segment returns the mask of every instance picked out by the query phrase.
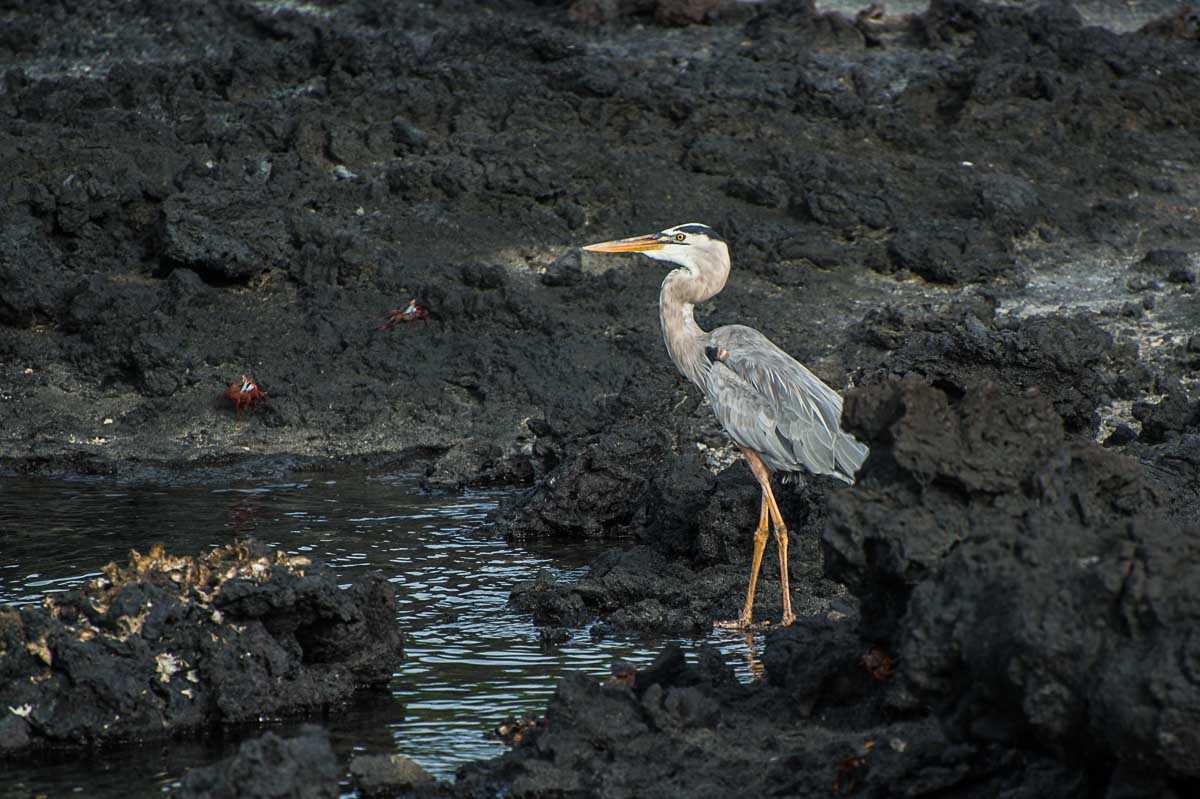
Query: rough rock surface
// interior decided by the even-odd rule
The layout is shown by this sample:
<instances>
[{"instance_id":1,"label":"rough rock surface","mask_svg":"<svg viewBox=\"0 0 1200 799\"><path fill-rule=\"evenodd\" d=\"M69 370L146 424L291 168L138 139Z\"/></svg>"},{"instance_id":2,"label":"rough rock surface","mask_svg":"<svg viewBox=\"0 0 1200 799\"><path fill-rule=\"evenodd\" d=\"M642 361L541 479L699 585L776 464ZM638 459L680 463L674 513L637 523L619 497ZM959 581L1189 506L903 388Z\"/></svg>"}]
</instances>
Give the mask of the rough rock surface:
<instances>
[{"instance_id":1,"label":"rough rock surface","mask_svg":"<svg viewBox=\"0 0 1200 799\"><path fill-rule=\"evenodd\" d=\"M848 395L844 422L874 448L856 488L823 496L828 514L821 539L829 572L862 600L861 611L805 618L767 637L762 684L740 686L710 651L693 668L673 649L644 671L622 670L604 686L582 676L564 679L541 724L509 756L461 771L455 791L478 797L500 786L514 796L570 794L624 796L815 795L829 791L867 795L1186 796L1198 789L1200 708L1195 632L1200 623L1200 538L1195 523L1200 484L1188 487L1186 500L1165 496L1150 467L1089 440L1071 440L1053 402L1032 389L1018 396L985 381L960 389L912 376L857 388ZM584 601L609 578L600 564L572 589ZM1177 449L1200 455L1200 437L1169 434ZM678 565L664 557L660 569Z\"/></svg>"},{"instance_id":2,"label":"rough rock surface","mask_svg":"<svg viewBox=\"0 0 1200 799\"><path fill-rule=\"evenodd\" d=\"M599 499L626 520L610 532L635 535L636 543L614 541L612 550L595 560L581 579L564 583L547 574L514 586L512 600L517 607L530 611L537 623L548 626L579 625L601 615L604 621L594 632L704 634L715 620L736 618L740 612L749 575L753 528L758 519L760 490L746 468L738 463L714 477L691 450L678 455L644 438L635 457L625 448L590 448L555 471L527 497L514 500L500 518L500 527L516 539L529 532L525 519L544 524L552 517L560 534L573 533L571 519L592 519L588 511ZM783 487L776 493L790 528L789 559L793 602L798 612L821 613L845 596L843 588L822 576L817 540L812 531L821 528L826 492L843 490L829 479L798 487ZM777 621L782 613L777 554L773 540L768 543L755 608L755 619ZM564 503L562 494L622 473L644 476L632 483L619 483L610 490ZM629 464L646 463L640 473Z\"/></svg>"},{"instance_id":3,"label":"rough rock surface","mask_svg":"<svg viewBox=\"0 0 1200 799\"><path fill-rule=\"evenodd\" d=\"M184 778L179 789L171 795L180 799L334 799L339 796L339 766L326 732L320 727L308 724L297 736L284 739L270 732L242 744L236 754L213 765L191 769Z\"/></svg>"},{"instance_id":4,"label":"rough rock surface","mask_svg":"<svg viewBox=\"0 0 1200 799\"><path fill-rule=\"evenodd\" d=\"M3 11L0 194L0 436L3 467L32 471L124 470L130 461L203 464L241 454L376 455L425 466L433 483L529 478L542 474L540 419L570 441L663 409L679 385L661 352L652 305L659 270L577 257L579 243L695 218L714 224L735 244L735 279L703 318L754 323L839 386L862 362L845 337L869 305L943 298L936 285L987 285L1004 303L1026 303L1033 288L1064 278L1063 303L1110 285L1098 300L1117 308L1155 296L1138 321L1106 320L1104 330L1168 342L1197 323L1190 275L1200 243L1194 180L1197 70L1186 15L1138 34L1089 27L1069 4L1004 8L950 0L914 16L821 14L810 3L595 2L610 24L580 25L566 2L506 0L484 9L466 0L400 6L369 0L284 6L233 1L130 5L107 0L78 13L39 14L22 5ZM256 379L271 400L239 425L221 391L244 372ZM415 295L431 311L430 318L379 331L380 322ZM1086 364L1098 345L1089 331L1061 345L1053 358ZM1067 420L1073 429L1091 415L1081 404Z\"/></svg>"},{"instance_id":5,"label":"rough rock surface","mask_svg":"<svg viewBox=\"0 0 1200 799\"><path fill-rule=\"evenodd\" d=\"M1007 397L991 382L973 386L963 394L910 377L902 381L857 388L847 396L844 423L873 449L866 471L852 492L842 492L829 501L829 524L821 536L829 572L863 600L865 620L887 633L904 613L911 589L939 568L944 558L971 537L1009 534L1022 529L1029 535L1070 536L1075 526L1104 530L1122 527L1131 516L1156 505L1136 462L1090 442L1073 445L1066 440L1063 422L1051 403L1032 388L1021 398Z\"/></svg>"},{"instance_id":6,"label":"rough rock surface","mask_svg":"<svg viewBox=\"0 0 1200 799\"><path fill-rule=\"evenodd\" d=\"M126 568L111 564L84 589L47 599L41 605L0 611L0 703L11 710L0 719L0 754L12 755L33 747L91 744L165 737L200 731L213 726L299 714L342 701L358 688L389 680L402 655L402 637L396 625L394 589L381 575L369 575L342 590L332 573L312 565L306 557L267 554L259 545L242 543L219 548L203 556L175 557L156 547L144 556L134 551Z\"/></svg>"},{"instance_id":7,"label":"rough rock surface","mask_svg":"<svg viewBox=\"0 0 1200 799\"><path fill-rule=\"evenodd\" d=\"M350 761L349 769L356 787L365 799L383 799L407 794L414 786L434 782L434 778L413 760L403 755L395 754L389 755L379 754L377 755L357 755Z\"/></svg>"},{"instance_id":8,"label":"rough rock surface","mask_svg":"<svg viewBox=\"0 0 1200 799\"><path fill-rule=\"evenodd\" d=\"M792 532L797 601L812 618L769 638L765 686L736 687L711 659L690 668L671 655L630 685L567 680L550 708L551 722L498 762L471 768L453 790L481 795L738 793L1009 796L1196 795L1194 533L1185 525L1200 517L1200 426L1197 422L1200 68L1195 10L1150 0L1136 5L1164 18L1131 20L1128 4L940 1L913 15L819 13L809 2L711 4L692 0L542 0L278 3L107 1L75 5L9 4L0 20L0 470L128 471L178 476L178 464L275 471L298 457L368 457L424 466L431 483L532 479L533 490L506 508L499 525L511 538L603 536L615 545L579 582L520 586L515 597L547 624L578 624L599 615L611 629L696 630L737 610L744 589L756 490L740 464L718 475L724 438L662 353L654 307L660 269L579 255L577 244L698 219L714 225L734 244L735 270L728 289L698 312L703 325L756 325L839 390L857 382L846 416L874 448L861 484L780 491ZM33 700L60 688L55 669L106 667L72 658L84 618L137 675L115 699L132 738L166 717L210 724L243 707L283 713L249 681L188 688L146 634L166 624L152 614L123 642L143 596L113 610L78 603L5 615L3 667L51 680L0 684L1 743L11 751L50 731L70 740L102 701L50 707ZM269 668L288 668L320 638L270 626L258 608L243 622ZM249 372L271 399L239 424L221 391ZM417 297L430 317L379 331L390 311ZM759 613L779 614L774 559L768 550ZM178 587L148 582L156 607Z\"/></svg>"},{"instance_id":9,"label":"rough rock surface","mask_svg":"<svg viewBox=\"0 0 1200 799\"><path fill-rule=\"evenodd\" d=\"M768 642L768 652L777 647L789 652L768 663L769 685L743 687L715 652L702 649L696 663L689 663L678 649L668 648L652 665L603 684L580 674L563 679L548 707L546 722L509 754L483 765L460 769L454 795L492 796L500 786L511 797L557 796L678 797L820 796L851 793L868 796L1000 795L1086 797L1086 783L1074 772L1035 752L1017 753L986 744L953 743L945 738L931 720L887 721L866 702L850 707L847 702L882 693L843 645L854 643L829 631L798 627L776 633ZM794 659L815 660L821 665L804 669L804 682L826 677L820 702L800 702L791 694L798 671L789 667ZM821 648L841 656L812 657Z\"/></svg>"}]
</instances>

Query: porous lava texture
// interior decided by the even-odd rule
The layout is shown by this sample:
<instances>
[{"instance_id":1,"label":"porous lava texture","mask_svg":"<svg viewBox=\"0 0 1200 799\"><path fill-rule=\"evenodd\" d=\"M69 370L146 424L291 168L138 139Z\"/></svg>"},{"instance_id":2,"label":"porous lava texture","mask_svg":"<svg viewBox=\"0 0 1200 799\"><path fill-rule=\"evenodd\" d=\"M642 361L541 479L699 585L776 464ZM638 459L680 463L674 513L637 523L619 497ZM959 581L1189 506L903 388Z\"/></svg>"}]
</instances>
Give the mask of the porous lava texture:
<instances>
[{"instance_id":1,"label":"porous lava texture","mask_svg":"<svg viewBox=\"0 0 1200 799\"><path fill-rule=\"evenodd\" d=\"M172 556L157 546L144 555L134 551L126 568L111 564L84 589L46 598L41 605L0 610L0 704L7 712L0 719L0 754L13 755L32 748L152 739L199 732L217 725L256 721L311 712L347 699L357 689L388 681L402 657L402 636L397 627L395 597L390 583L379 574L366 575L343 590L332 574L300 556L269 555L257 544L238 543L194 557Z\"/></svg>"},{"instance_id":2,"label":"porous lava texture","mask_svg":"<svg viewBox=\"0 0 1200 799\"><path fill-rule=\"evenodd\" d=\"M605 687L581 676L564 681L546 716L510 753L425 793L545 795L1197 796L1197 520L1200 516L1200 60L1197 10L1171 3L937 1L903 14L847 2L837 14L808 2L702 2L698 0L443 0L434 3L103 0L86 4L7 4L0 18L0 470L36 473L247 474L335 458L418 468L432 487L495 481L527 483L496 518L509 540L599 538L612 546L580 579L515 585L514 600L546 626L693 634L738 612L746 580L758 491L696 392L674 372L661 346L655 302L660 264L580 253L578 245L697 220L729 239L735 264L728 287L696 311L702 325L753 324L848 397L844 423L873 448L857 486L813 478L778 490L790 529L797 625L767 636L762 685L737 686L710 653L688 666L676 652ZM3 639L0 746L139 736L317 703L378 675L387 633L357 639L385 585L317 589L303 613L271 623L274 579L310 584L280 563L271 582L234 578L209 603L157 571L96 605L78 595L1 617ZM779 619L779 570L769 546L757 617ZM360 672L317 657L341 632L359 642ZM267 395L239 420L225 390L244 374ZM293 705L260 690L267 673L296 688ZM223 641L249 644L250 661L221 659ZM390 324L414 298L429 314Z\"/></svg>"},{"instance_id":3,"label":"porous lava texture","mask_svg":"<svg viewBox=\"0 0 1200 799\"><path fill-rule=\"evenodd\" d=\"M306 726L294 737L282 738L270 731L259 738L243 742L235 755L214 764L190 770L181 782L180 788L171 795L180 799L277 799L282 796L292 799L334 799L339 796L339 764L325 731L318 726Z\"/></svg>"}]
</instances>

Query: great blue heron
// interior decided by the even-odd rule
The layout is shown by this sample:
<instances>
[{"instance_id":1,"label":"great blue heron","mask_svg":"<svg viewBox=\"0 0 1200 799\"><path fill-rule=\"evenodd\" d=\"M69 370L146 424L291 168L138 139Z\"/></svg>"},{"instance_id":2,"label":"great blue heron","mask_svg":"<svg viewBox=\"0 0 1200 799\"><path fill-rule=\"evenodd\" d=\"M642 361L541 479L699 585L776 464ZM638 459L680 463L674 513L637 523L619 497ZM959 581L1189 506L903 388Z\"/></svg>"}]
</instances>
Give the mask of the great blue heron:
<instances>
[{"instance_id":1,"label":"great blue heron","mask_svg":"<svg viewBox=\"0 0 1200 799\"><path fill-rule=\"evenodd\" d=\"M715 296L725 285L732 265L725 240L707 225L692 223L672 227L658 233L588 245L583 250L606 253L638 252L679 266L668 273L661 286L659 301L661 325L668 353L678 369L704 392L722 426L739 447L761 489L761 504L745 606L738 620L718 623L719 627L750 628L757 580L771 520L778 551L783 601L782 625L790 625L795 619L790 600L787 548L787 529L772 490L771 473L806 471L835 477L851 484L869 449L840 428L843 397L755 329L734 324L706 332L694 321L694 306Z\"/></svg>"}]
</instances>

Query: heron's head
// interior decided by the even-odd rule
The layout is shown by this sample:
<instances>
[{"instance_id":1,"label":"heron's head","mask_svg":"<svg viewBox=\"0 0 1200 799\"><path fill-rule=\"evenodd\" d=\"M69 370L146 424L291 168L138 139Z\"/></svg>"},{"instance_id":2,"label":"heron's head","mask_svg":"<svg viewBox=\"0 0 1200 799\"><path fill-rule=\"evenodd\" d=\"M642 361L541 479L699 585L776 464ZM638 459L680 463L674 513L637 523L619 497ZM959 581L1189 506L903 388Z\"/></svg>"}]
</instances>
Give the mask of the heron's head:
<instances>
[{"instance_id":1,"label":"heron's head","mask_svg":"<svg viewBox=\"0 0 1200 799\"><path fill-rule=\"evenodd\" d=\"M656 233L588 245L582 248L587 251L609 253L640 252L654 259L674 263L698 273L704 265L723 263L727 266L729 262L728 248L724 239L715 231L706 225L698 223L688 223L675 226Z\"/></svg>"}]
</instances>

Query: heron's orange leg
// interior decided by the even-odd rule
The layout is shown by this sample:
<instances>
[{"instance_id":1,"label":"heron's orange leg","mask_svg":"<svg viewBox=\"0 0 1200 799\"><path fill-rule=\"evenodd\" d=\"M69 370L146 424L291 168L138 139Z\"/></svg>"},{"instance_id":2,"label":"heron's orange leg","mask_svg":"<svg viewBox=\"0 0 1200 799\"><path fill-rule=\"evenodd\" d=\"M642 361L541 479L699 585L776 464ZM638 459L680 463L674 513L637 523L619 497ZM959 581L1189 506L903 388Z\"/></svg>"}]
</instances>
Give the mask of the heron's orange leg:
<instances>
[{"instance_id":1,"label":"heron's orange leg","mask_svg":"<svg viewBox=\"0 0 1200 799\"><path fill-rule=\"evenodd\" d=\"M766 496L774 525L774 531L777 547L781 580L783 611L781 626L790 626L795 620L795 615L791 606L789 580L788 543L788 531L773 494L768 477L765 487Z\"/></svg>"},{"instance_id":2,"label":"heron's orange leg","mask_svg":"<svg viewBox=\"0 0 1200 799\"><path fill-rule=\"evenodd\" d=\"M774 521L776 542L779 549L784 610L782 624L786 626L794 622L795 617L791 607L787 563L787 531L775 501L771 485L770 471L757 453L752 450L741 448L743 454L762 491L762 500L759 523L756 529L752 566L746 601L742 614L736 622L718 622L717 627L748 628L752 625L752 608L768 531L769 518Z\"/></svg>"},{"instance_id":3,"label":"heron's orange leg","mask_svg":"<svg viewBox=\"0 0 1200 799\"><path fill-rule=\"evenodd\" d=\"M768 535L769 519L769 509L767 497L765 492L762 496L759 522L754 534L754 546L749 583L744 608L738 620L727 622L717 622L716 626L724 628L737 629L746 629L752 625L752 609L756 591L757 581Z\"/></svg>"}]
</instances>

